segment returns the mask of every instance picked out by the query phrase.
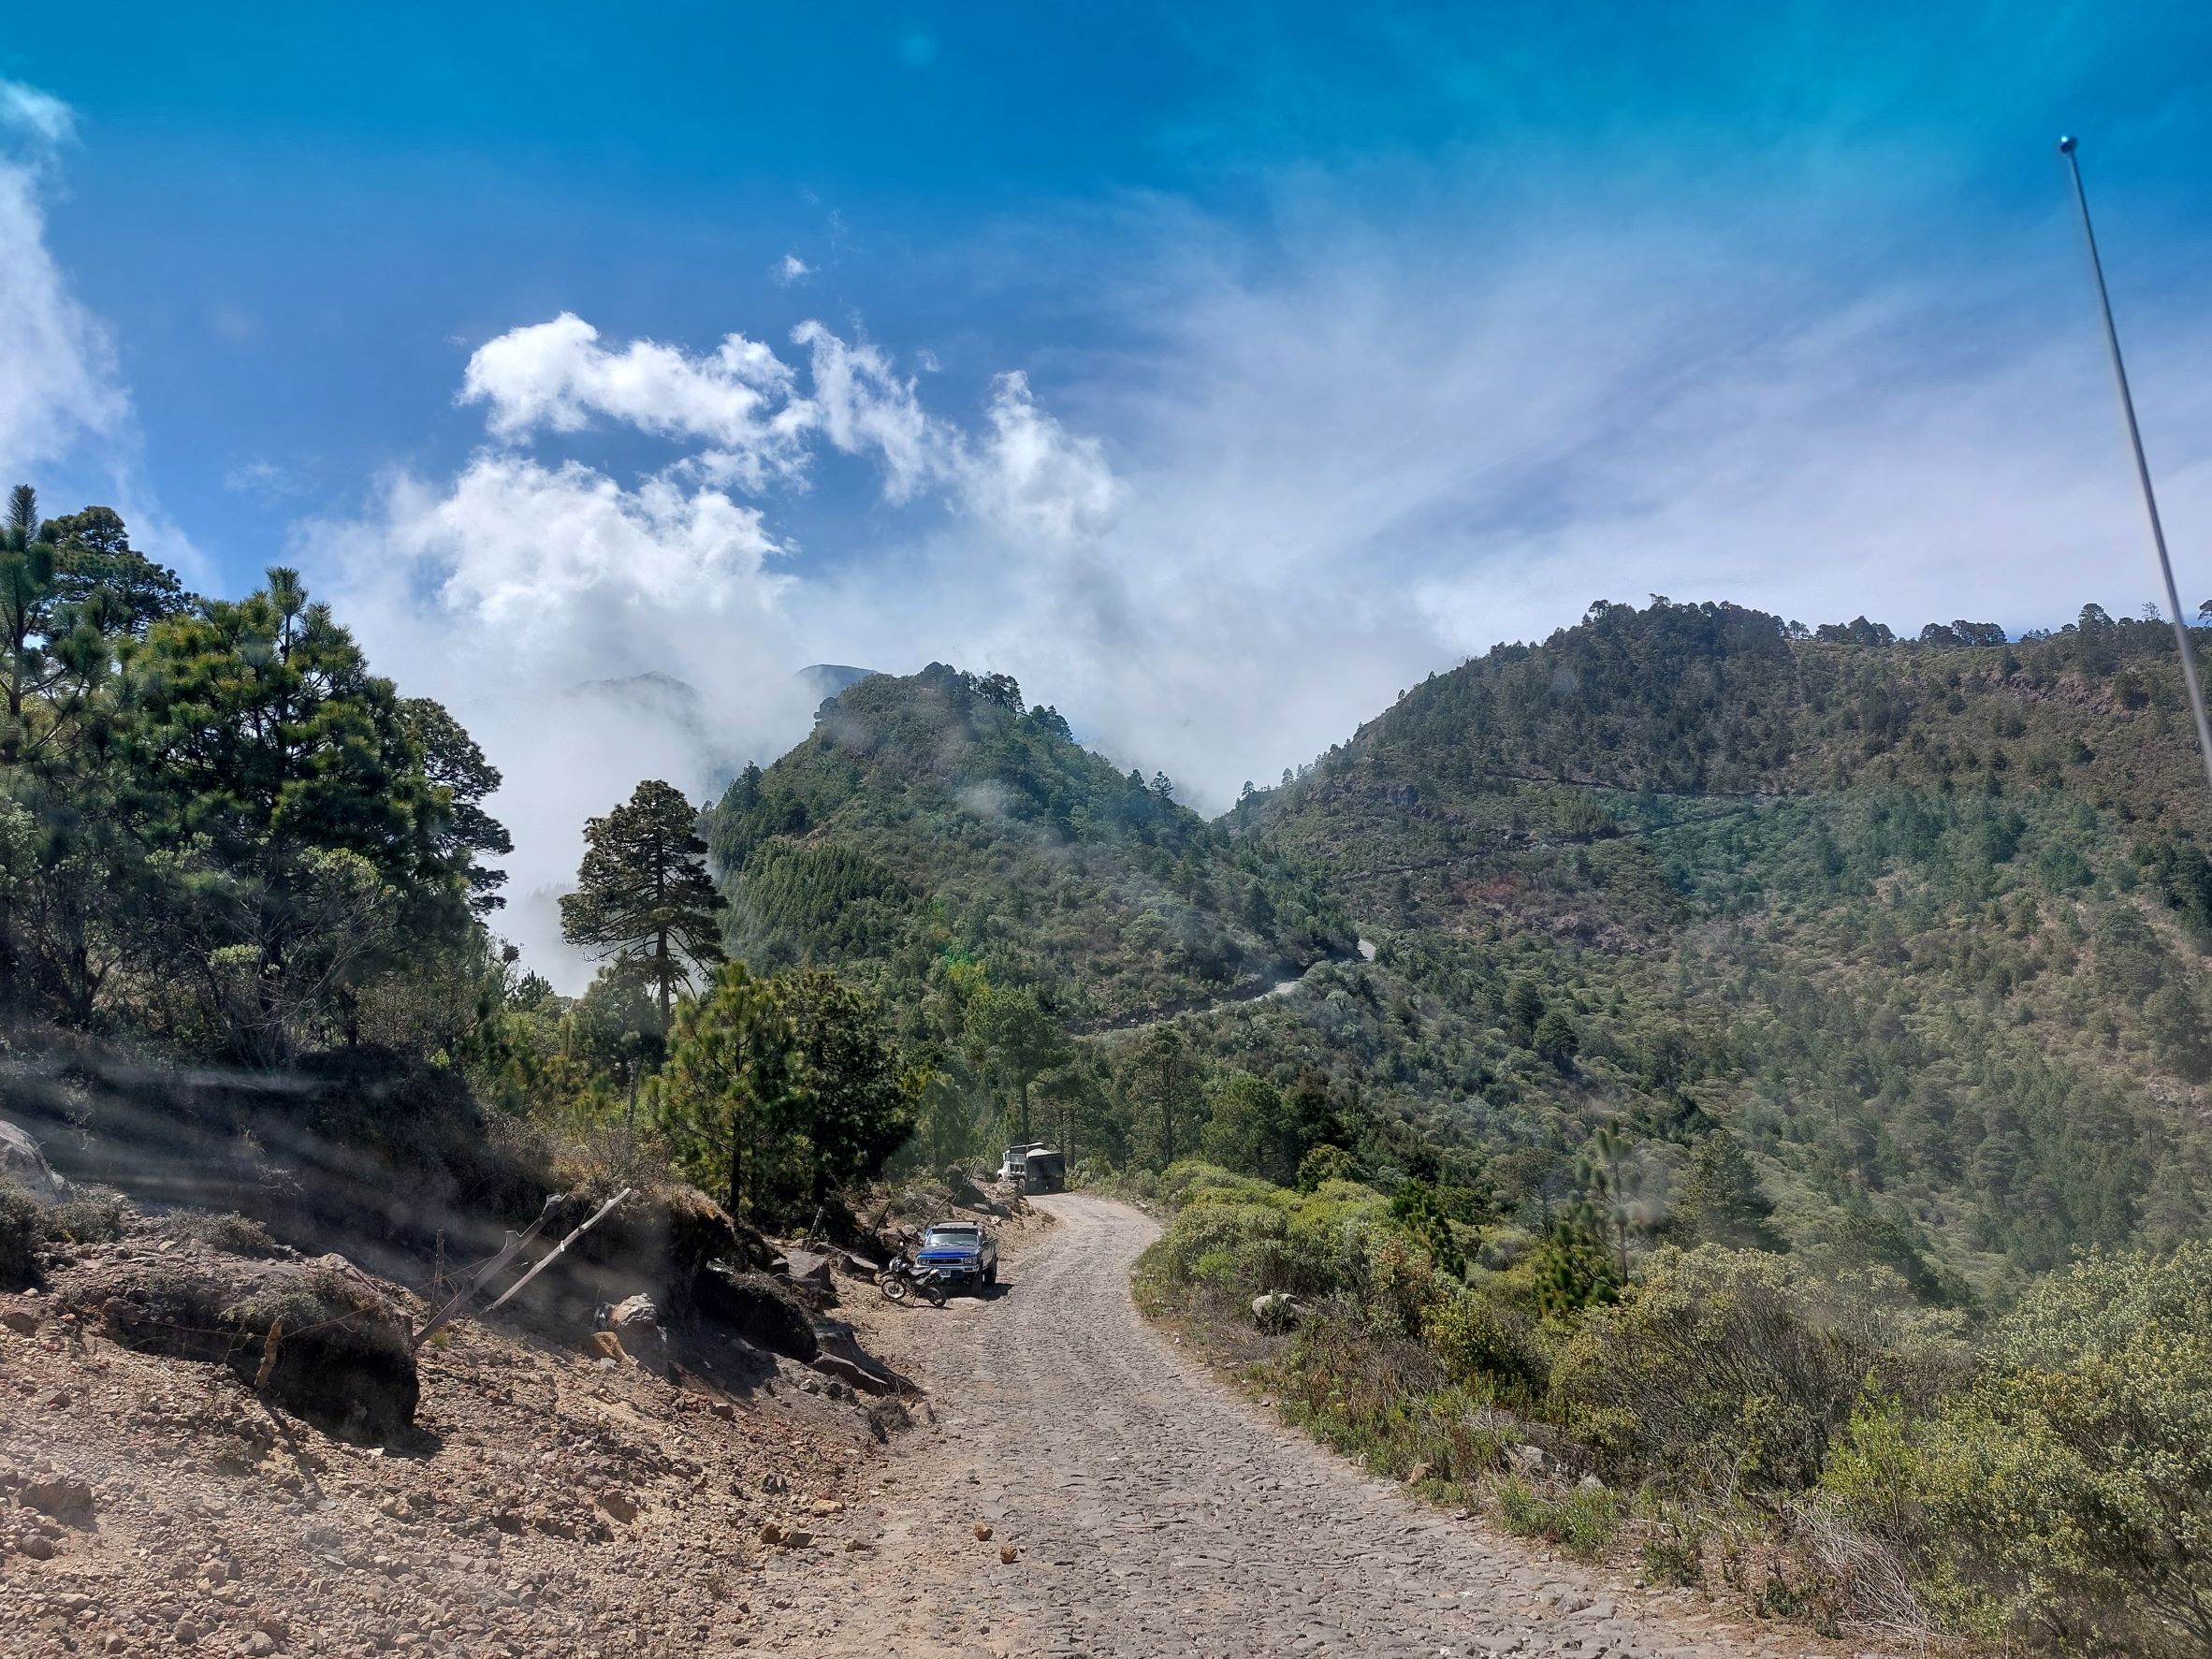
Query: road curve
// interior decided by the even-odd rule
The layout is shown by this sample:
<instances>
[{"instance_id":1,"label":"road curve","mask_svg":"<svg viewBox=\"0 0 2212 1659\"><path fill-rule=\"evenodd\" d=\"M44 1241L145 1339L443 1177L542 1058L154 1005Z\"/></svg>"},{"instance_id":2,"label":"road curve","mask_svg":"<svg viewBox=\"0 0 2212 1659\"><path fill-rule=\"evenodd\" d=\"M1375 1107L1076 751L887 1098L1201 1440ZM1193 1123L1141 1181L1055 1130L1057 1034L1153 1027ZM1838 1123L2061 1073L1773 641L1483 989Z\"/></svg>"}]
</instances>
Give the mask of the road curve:
<instances>
[{"instance_id":1,"label":"road curve","mask_svg":"<svg viewBox=\"0 0 2212 1659\"><path fill-rule=\"evenodd\" d=\"M1807 1651L1791 1634L1710 1616L1687 1597L1641 1597L1411 1500L1393 1483L1363 1474L1229 1392L1196 1361L1142 1321L1128 1298L1128 1270L1157 1228L1135 1210L1083 1194L1039 1200L1062 1223L1006 1272L1003 1295L914 1317L934 1321L928 1375L937 1420L912 1452L893 1462L884 1495L852 1517L870 1551L778 1557L765 1588L772 1604L751 1651L780 1655L1361 1655L1703 1656Z\"/></svg>"}]
</instances>

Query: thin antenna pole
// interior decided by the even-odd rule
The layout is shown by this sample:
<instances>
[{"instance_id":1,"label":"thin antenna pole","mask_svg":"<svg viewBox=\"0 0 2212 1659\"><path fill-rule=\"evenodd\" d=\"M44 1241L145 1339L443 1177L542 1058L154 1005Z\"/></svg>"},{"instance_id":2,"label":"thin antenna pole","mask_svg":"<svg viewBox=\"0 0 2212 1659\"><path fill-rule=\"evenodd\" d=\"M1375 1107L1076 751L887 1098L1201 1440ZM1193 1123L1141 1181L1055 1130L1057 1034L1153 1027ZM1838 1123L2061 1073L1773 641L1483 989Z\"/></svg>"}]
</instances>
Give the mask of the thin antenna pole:
<instances>
[{"instance_id":1,"label":"thin antenna pole","mask_svg":"<svg viewBox=\"0 0 2212 1659\"><path fill-rule=\"evenodd\" d=\"M2182 671L2208 782L2212 782L2212 722L2207 720L2205 701L2194 658L2191 641L2176 582L2145 453L2079 167L2076 138L2070 136L2060 138L2058 147L2066 162L2088 247L2122 416L2171 615Z\"/></svg>"}]
</instances>

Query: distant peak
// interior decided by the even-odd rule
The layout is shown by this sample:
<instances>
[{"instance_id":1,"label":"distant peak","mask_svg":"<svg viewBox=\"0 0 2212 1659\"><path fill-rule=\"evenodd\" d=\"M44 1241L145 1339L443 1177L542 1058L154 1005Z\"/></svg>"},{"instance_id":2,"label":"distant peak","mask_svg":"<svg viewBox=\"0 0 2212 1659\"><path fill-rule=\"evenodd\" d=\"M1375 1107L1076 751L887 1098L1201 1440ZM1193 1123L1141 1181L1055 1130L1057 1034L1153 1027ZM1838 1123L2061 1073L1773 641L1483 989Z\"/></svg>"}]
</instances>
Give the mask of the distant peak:
<instances>
[{"instance_id":1,"label":"distant peak","mask_svg":"<svg viewBox=\"0 0 2212 1659\"><path fill-rule=\"evenodd\" d=\"M658 671L648 671L631 676L604 678L581 682L570 688L571 694L621 697L633 699L650 698L688 704L695 703L699 696L698 690L687 682Z\"/></svg>"},{"instance_id":2,"label":"distant peak","mask_svg":"<svg viewBox=\"0 0 2212 1659\"><path fill-rule=\"evenodd\" d=\"M879 671L846 664L818 663L800 668L792 677L823 699L834 697L862 680L875 676Z\"/></svg>"}]
</instances>

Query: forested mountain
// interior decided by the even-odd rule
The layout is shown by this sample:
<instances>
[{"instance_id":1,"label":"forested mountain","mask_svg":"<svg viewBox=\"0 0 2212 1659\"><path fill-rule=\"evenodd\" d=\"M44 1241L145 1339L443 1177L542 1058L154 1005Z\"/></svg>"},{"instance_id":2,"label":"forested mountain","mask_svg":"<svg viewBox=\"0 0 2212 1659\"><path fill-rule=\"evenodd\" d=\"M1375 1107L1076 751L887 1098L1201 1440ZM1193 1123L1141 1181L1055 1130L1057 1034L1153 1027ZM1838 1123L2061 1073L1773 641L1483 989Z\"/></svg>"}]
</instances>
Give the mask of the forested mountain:
<instances>
[{"instance_id":1,"label":"forested mountain","mask_svg":"<svg viewBox=\"0 0 2212 1659\"><path fill-rule=\"evenodd\" d=\"M1209 823L1175 801L1168 779L1123 772L1073 742L1065 720L1051 707L1025 708L1014 682L934 664L913 677L865 677L824 704L812 736L764 770L748 768L706 815L706 839L726 883L731 953L761 966L807 961L843 966L880 982L919 988L940 959L988 961L997 974L1032 985L1047 1004L1079 1026L1129 1019L1262 985L1330 954L1348 954L1353 942L1338 910L1264 842Z\"/></svg>"},{"instance_id":2,"label":"forested mountain","mask_svg":"<svg viewBox=\"0 0 2212 1659\"><path fill-rule=\"evenodd\" d=\"M1623 1219L1656 1229L1701 1128L1722 1123L1763 1157L1792 1237L1903 1264L1924 1284L1999 1284L2062 1261L2074 1247L2189 1236L2203 1227L2201 1090L2212 1074L2204 952L2212 936L2212 868L2198 842L2212 810L2185 709L2170 626L2088 612L2061 633L2014 641L1961 622L1899 643L1865 622L1811 633L1756 611L1663 604L1606 606L1536 648L1507 647L1427 682L1290 782L1231 815L1246 833L1317 867L1382 951L1326 997L1216 1015L1216 1045L1327 1072L1391 1116L1412 1116L1495 1167L1504 1202L1538 1204L1600 1125L1625 1130Z\"/></svg>"},{"instance_id":3,"label":"forested mountain","mask_svg":"<svg viewBox=\"0 0 2212 1659\"><path fill-rule=\"evenodd\" d=\"M1817 631L1733 605L1655 603L1647 609L1598 603L1582 623L1535 646L1505 646L1416 688L1297 778L1241 804L1235 821L1313 856L1362 892L1395 893L1399 878L1450 905L1467 869L1501 867L1501 855L1533 844L1630 833L1742 796L1914 788L2000 796L2055 793L2166 830L2212 835L2212 805L2192 746L2171 628L2161 621L2113 619L2093 604L2063 631L2007 643L1994 624L1930 624L1918 641L1899 642L1866 620Z\"/></svg>"}]
</instances>

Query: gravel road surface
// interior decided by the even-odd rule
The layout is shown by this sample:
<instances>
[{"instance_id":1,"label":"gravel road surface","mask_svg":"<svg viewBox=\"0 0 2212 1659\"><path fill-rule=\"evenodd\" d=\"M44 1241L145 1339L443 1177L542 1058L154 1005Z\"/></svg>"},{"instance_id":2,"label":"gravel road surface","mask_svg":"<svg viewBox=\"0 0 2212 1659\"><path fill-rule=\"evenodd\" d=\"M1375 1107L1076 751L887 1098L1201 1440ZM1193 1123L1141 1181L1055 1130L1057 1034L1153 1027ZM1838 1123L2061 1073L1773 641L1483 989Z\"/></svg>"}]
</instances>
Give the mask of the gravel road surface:
<instances>
[{"instance_id":1,"label":"gravel road surface","mask_svg":"<svg viewBox=\"0 0 2212 1659\"><path fill-rule=\"evenodd\" d=\"M1157 1229L1136 1210L1085 1195L1035 1200L1061 1223L1004 1271L1000 1296L912 1314L937 1418L913 1450L893 1460L882 1494L856 1506L854 1533L869 1546L850 1553L792 1552L772 1564L755 1651L779 1655L1442 1655L1703 1656L1830 1652L1793 1633L1723 1618L1685 1594L1647 1596L1409 1499L1394 1483L1366 1475L1232 1395L1197 1361L1142 1321L1128 1297L1129 1268Z\"/></svg>"}]
</instances>

